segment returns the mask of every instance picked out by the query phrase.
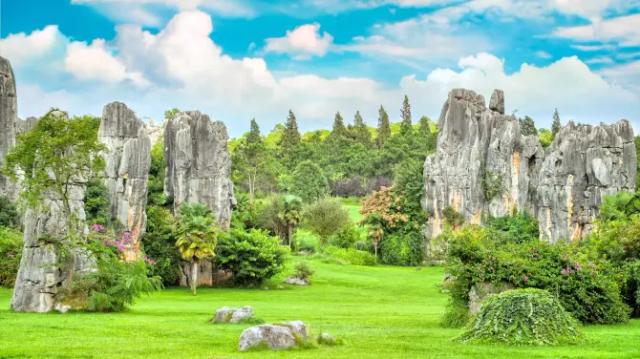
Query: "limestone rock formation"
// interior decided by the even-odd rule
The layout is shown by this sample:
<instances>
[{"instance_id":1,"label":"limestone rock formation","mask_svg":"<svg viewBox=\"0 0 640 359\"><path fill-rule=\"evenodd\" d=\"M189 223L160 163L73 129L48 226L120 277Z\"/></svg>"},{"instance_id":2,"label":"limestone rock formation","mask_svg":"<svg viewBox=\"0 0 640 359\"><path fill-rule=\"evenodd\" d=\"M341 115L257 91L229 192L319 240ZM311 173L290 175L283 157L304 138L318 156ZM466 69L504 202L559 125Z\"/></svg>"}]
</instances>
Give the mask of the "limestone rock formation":
<instances>
[{"instance_id":1,"label":"limestone rock formation","mask_svg":"<svg viewBox=\"0 0 640 359\"><path fill-rule=\"evenodd\" d=\"M603 195L635 188L636 161L632 130L628 122L623 120L613 125L590 126L569 124L565 126L548 149L543 149L536 136L525 136L521 134L519 120L513 116L504 115L504 94L499 90L495 91L487 109L483 97L470 90L453 89L443 107L439 121L437 152L426 159L424 169L425 188L423 206L429 215L426 237L437 236L442 231L445 210L449 207L462 215L466 222L478 224L487 216L503 216L515 210L526 210L538 217L542 237L552 241L564 238L579 238L587 232L596 215Z\"/></svg>"},{"instance_id":2,"label":"limestone rock formation","mask_svg":"<svg viewBox=\"0 0 640 359\"><path fill-rule=\"evenodd\" d=\"M195 112L181 112L173 119L167 122L164 135L165 147L165 157L167 164L167 174L165 182L165 192L174 200L174 210L178 209L183 203L191 203L198 202L207 205L212 211L220 227L224 229L229 228L232 209L235 203L231 178L231 161L227 146L228 137L225 125L218 121L212 122L207 115Z\"/></svg>"},{"instance_id":3,"label":"limestone rock formation","mask_svg":"<svg viewBox=\"0 0 640 359\"><path fill-rule=\"evenodd\" d=\"M253 318L253 308L250 306L245 306L241 308L231 308L226 306L221 308L217 309L214 317L210 322L217 323L231 323L233 324L241 322L244 320L248 320Z\"/></svg>"},{"instance_id":4,"label":"limestone rock formation","mask_svg":"<svg viewBox=\"0 0 640 359\"><path fill-rule=\"evenodd\" d=\"M35 127L39 119L35 117L28 117L27 119L23 120L19 118L17 120L15 127L16 134L21 134L27 132Z\"/></svg>"},{"instance_id":5,"label":"limestone rock formation","mask_svg":"<svg viewBox=\"0 0 640 359\"><path fill-rule=\"evenodd\" d=\"M7 154L15 144L15 126L17 118L17 101L15 79L13 71L10 62L6 59L0 56L0 169L4 164L4 160ZM7 177L0 173L0 194L11 198L15 198L15 187Z\"/></svg>"},{"instance_id":6,"label":"limestone rock formation","mask_svg":"<svg viewBox=\"0 0 640 359\"><path fill-rule=\"evenodd\" d=\"M163 136L164 128L164 124L156 124L154 120L153 119L149 119L145 124L145 129L150 139L151 144L152 146L156 144L161 138Z\"/></svg>"},{"instance_id":7,"label":"limestone rock formation","mask_svg":"<svg viewBox=\"0 0 640 359\"><path fill-rule=\"evenodd\" d=\"M300 321L292 321L282 324L267 324L251 327L244 330L241 334L239 342L239 351L246 351L253 348L264 346L277 350L280 349L288 349L296 346L299 341L306 340L308 335L306 325Z\"/></svg>"},{"instance_id":8,"label":"limestone rock formation","mask_svg":"<svg viewBox=\"0 0 640 359\"><path fill-rule=\"evenodd\" d=\"M151 143L143 124L124 103L114 102L105 106L98 134L99 139L107 148L105 155L105 184L108 190L112 217L131 234L131 242L125 253L125 257L129 260L136 259L140 253L140 240L146 228L146 219L147 185L151 159L150 155Z\"/></svg>"}]
</instances>

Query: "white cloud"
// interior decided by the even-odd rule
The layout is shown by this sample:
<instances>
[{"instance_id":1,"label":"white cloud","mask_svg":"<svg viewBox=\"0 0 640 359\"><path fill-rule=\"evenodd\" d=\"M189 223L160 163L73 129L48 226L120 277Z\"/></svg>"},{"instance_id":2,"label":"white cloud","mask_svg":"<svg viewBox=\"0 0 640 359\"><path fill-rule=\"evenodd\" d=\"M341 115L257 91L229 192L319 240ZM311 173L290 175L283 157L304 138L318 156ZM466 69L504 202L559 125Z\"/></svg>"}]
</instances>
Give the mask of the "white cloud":
<instances>
[{"instance_id":1,"label":"white cloud","mask_svg":"<svg viewBox=\"0 0 640 359\"><path fill-rule=\"evenodd\" d=\"M316 23L312 23L299 26L292 30L286 32L285 37L273 38L266 38L265 52L284 53L289 54L298 59L307 59L313 56L324 56L331 46L333 41L332 35L326 32L320 34L320 24Z\"/></svg>"},{"instance_id":2,"label":"white cloud","mask_svg":"<svg viewBox=\"0 0 640 359\"><path fill-rule=\"evenodd\" d=\"M66 38L59 32L58 27L54 25L50 25L40 30L36 30L29 34L22 33L12 34L5 38L0 40L0 54L5 57L9 58L16 63L22 63L45 55L64 43Z\"/></svg>"},{"instance_id":3,"label":"white cloud","mask_svg":"<svg viewBox=\"0 0 640 359\"><path fill-rule=\"evenodd\" d=\"M141 86L148 83L139 72L128 72L124 64L110 53L105 47L105 41L102 39L95 39L88 45L83 42L74 42L70 43L67 49L67 54L65 58L65 68L71 75L80 80L93 81L99 81L110 84L118 83L129 79L133 84Z\"/></svg>"},{"instance_id":4,"label":"white cloud","mask_svg":"<svg viewBox=\"0 0 640 359\"><path fill-rule=\"evenodd\" d=\"M640 14L633 14L601 20L602 19L594 19L591 24L571 27L562 27L553 32L556 37L567 38L579 41L588 41L615 42L622 46L640 46Z\"/></svg>"},{"instance_id":5,"label":"white cloud","mask_svg":"<svg viewBox=\"0 0 640 359\"><path fill-rule=\"evenodd\" d=\"M619 86L623 86L633 91L637 94L640 94L640 60L632 62L609 67L601 71L601 73L605 78ZM636 131L640 132L640 128L636 127ZM640 108L640 103L636 105Z\"/></svg>"},{"instance_id":6,"label":"white cloud","mask_svg":"<svg viewBox=\"0 0 640 359\"><path fill-rule=\"evenodd\" d=\"M552 110L557 107L564 115L564 119L573 119L588 123L610 122L623 118L633 120L636 129L640 128L640 96L619 84L607 82L602 76L591 71L588 66L576 57L565 57L545 67L539 67L523 63L518 71L511 74L505 73L503 61L490 54L483 53L461 59L459 63L461 70L457 71L450 69L437 69L431 72L424 81L411 76L403 78L400 86L409 93L414 94L414 99L423 104L431 102L429 106L437 106L445 96L449 89L459 87L470 88L488 97L496 87L505 90L507 112L517 111L518 115L531 115L539 125L550 126Z\"/></svg>"},{"instance_id":7,"label":"white cloud","mask_svg":"<svg viewBox=\"0 0 640 359\"><path fill-rule=\"evenodd\" d=\"M504 61L488 53L460 57L457 68L438 68L421 76L406 76L395 86L386 85L369 78L349 77L326 78L313 74L275 75L262 58L231 58L209 37L214 28L210 16L200 11L184 11L176 15L160 32L153 33L131 25L118 26L115 41L95 40L89 43L61 43L61 49L51 51L60 57L44 57L41 66L52 72L62 72L56 81L43 81L26 76L21 64L17 64L18 95L20 116L40 115L51 106L59 106L73 114L99 114L106 103L116 100L125 102L142 117L149 116L159 119L166 108L198 109L226 123L234 136L245 130L249 119L255 116L265 129L285 119L288 108L292 108L305 129L329 126L336 110L340 110L347 119L359 109L367 121L374 125L380 103L385 106L393 119L399 118L399 105L404 94L409 96L416 116L425 114L436 118L448 92L455 87L467 87L489 96L494 88L505 89L508 110L533 116L541 125L548 126L554 108L558 107L566 120L570 117L586 122L612 121L624 117L634 120L637 129L640 110L638 93L633 86L639 72L636 67L622 68L601 75L590 70L587 65L575 57L563 58L545 67L524 64L514 73L505 73ZM130 86L137 79L132 75L149 82L147 86ZM59 63L61 67L48 67L46 63ZM28 35L21 40L28 44Z\"/></svg>"}]
</instances>

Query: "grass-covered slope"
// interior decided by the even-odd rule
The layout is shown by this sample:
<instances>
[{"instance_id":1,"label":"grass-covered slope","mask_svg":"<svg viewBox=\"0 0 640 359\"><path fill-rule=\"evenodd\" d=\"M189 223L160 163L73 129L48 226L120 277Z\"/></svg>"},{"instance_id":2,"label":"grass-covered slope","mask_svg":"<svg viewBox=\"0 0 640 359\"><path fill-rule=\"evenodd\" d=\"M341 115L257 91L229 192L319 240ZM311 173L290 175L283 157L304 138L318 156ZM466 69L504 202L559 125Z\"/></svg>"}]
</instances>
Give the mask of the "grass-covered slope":
<instances>
[{"instance_id":1,"label":"grass-covered slope","mask_svg":"<svg viewBox=\"0 0 640 359\"><path fill-rule=\"evenodd\" d=\"M140 299L129 312L107 314L91 313L43 314L13 313L9 311L10 290L0 289L0 357L35 358L128 358L141 357L164 358L460 358L640 358L640 321L635 320L623 325L585 327L586 344L547 348L530 346L518 347L461 344L453 340L462 330L440 328L439 323L448 298L438 288L443 274L442 269L433 267L417 270L413 268L344 266L312 261L311 265L316 271L312 286L278 289L200 289L194 298L186 288L169 289ZM213 325L208 322L217 308L223 306L254 305L256 316L268 322L300 319L310 324L312 332L326 331L344 339L345 345L276 353L268 352L237 353L237 339L246 325ZM293 262L287 270L293 271Z\"/></svg>"}]
</instances>

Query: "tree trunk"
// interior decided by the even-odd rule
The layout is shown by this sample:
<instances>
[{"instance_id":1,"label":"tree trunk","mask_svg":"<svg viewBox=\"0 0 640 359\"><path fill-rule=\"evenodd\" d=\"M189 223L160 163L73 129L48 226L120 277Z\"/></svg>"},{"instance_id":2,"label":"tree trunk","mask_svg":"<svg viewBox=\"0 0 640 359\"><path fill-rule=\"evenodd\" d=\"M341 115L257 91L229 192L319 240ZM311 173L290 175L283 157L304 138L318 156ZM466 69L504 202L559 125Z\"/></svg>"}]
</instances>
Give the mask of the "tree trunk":
<instances>
[{"instance_id":1,"label":"tree trunk","mask_svg":"<svg viewBox=\"0 0 640 359\"><path fill-rule=\"evenodd\" d=\"M195 296L197 293L197 289L199 264L197 260L193 260L195 261L192 261L191 272L191 286L192 294Z\"/></svg>"},{"instance_id":2,"label":"tree trunk","mask_svg":"<svg viewBox=\"0 0 640 359\"><path fill-rule=\"evenodd\" d=\"M295 250L295 243L293 233L293 226L289 225L287 229L287 234L289 245L293 253Z\"/></svg>"}]
</instances>

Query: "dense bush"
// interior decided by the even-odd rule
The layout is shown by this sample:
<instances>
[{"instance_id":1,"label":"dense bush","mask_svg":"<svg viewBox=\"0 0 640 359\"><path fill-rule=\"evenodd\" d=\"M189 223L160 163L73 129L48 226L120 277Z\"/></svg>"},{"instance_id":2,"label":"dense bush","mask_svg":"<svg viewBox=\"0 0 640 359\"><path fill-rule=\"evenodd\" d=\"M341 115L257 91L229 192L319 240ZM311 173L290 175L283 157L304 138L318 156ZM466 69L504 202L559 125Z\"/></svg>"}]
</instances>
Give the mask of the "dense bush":
<instances>
[{"instance_id":1,"label":"dense bush","mask_svg":"<svg viewBox=\"0 0 640 359\"><path fill-rule=\"evenodd\" d=\"M367 251L358 250L354 248L343 248L331 246L327 246L324 250L324 255L326 256L333 262L340 264L365 265L370 266L376 264L376 257Z\"/></svg>"},{"instance_id":2,"label":"dense bush","mask_svg":"<svg viewBox=\"0 0 640 359\"><path fill-rule=\"evenodd\" d=\"M215 264L217 269L230 271L233 275L232 280L233 284L243 286L253 286L261 284L264 280L268 279L277 274L282 270L287 251L285 247L281 247L277 238L269 235L263 231L257 230L244 231L239 229L231 229L230 231L220 233L218 239L216 250Z\"/></svg>"},{"instance_id":3,"label":"dense bush","mask_svg":"<svg viewBox=\"0 0 640 359\"><path fill-rule=\"evenodd\" d=\"M111 217L109 200L107 188L100 179L92 179L87 184L84 201L85 205L86 219L89 224L99 224L105 226L111 224Z\"/></svg>"},{"instance_id":4,"label":"dense bush","mask_svg":"<svg viewBox=\"0 0 640 359\"><path fill-rule=\"evenodd\" d=\"M299 197L292 195L276 195L267 200L266 204L262 207L258 217L258 222L261 228L267 229L281 238L283 243L289 245L293 251L296 244L294 238L297 229L303 218L303 206L302 201Z\"/></svg>"},{"instance_id":5,"label":"dense bush","mask_svg":"<svg viewBox=\"0 0 640 359\"><path fill-rule=\"evenodd\" d=\"M463 342L491 342L515 345L553 345L577 342L581 335L577 321L571 317L556 298L548 292L540 289L516 289L491 296L486 300L478 314L459 340Z\"/></svg>"},{"instance_id":6,"label":"dense bush","mask_svg":"<svg viewBox=\"0 0 640 359\"><path fill-rule=\"evenodd\" d=\"M235 195L236 201L236 205L232 213L231 226L235 228L250 229L259 227L259 220L260 204L250 200L249 196L245 193L236 191Z\"/></svg>"},{"instance_id":7,"label":"dense bush","mask_svg":"<svg viewBox=\"0 0 640 359\"><path fill-rule=\"evenodd\" d=\"M8 198L4 196L0 196L0 227L18 228L20 224L20 218L18 212L14 203Z\"/></svg>"},{"instance_id":8,"label":"dense bush","mask_svg":"<svg viewBox=\"0 0 640 359\"><path fill-rule=\"evenodd\" d=\"M586 323L613 323L626 321L628 309L621 300L618 280L606 262L588 260L580 251L577 244L553 244L542 242L535 238L523 243L501 241L495 230L477 227L465 227L457 232L453 232L448 240L447 267L448 272L454 279L449 288L453 301L468 303L470 289L473 285L487 282L497 284L508 283L517 288L533 287L548 290L558 297L565 309L572 313L575 318Z\"/></svg>"},{"instance_id":9,"label":"dense bush","mask_svg":"<svg viewBox=\"0 0 640 359\"><path fill-rule=\"evenodd\" d=\"M16 277L20 262L22 250L22 245L23 241L21 233L14 229L5 227L0 227L0 287L14 287Z\"/></svg>"},{"instance_id":10,"label":"dense bush","mask_svg":"<svg viewBox=\"0 0 640 359\"><path fill-rule=\"evenodd\" d=\"M487 227L495 230L502 238L499 240L517 243L526 242L539 237L539 228L537 220L527 212L522 212L511 216L505 216L501 217L489 218L486 223Z\"/></svg>"},{"instance_id":11,"label":"dense bush","mask_svg":"<svg viewBox=\"0 0 640 359\"><path fill-rule=\"evenodd\" d=\"M73 308L101 312L115 312L124 310L129 305L133 304L134 300L143 294L160 289L162 285L160 277L154 276L149 276L147 267L145 262L141 260L126 263L122 258L122 248L120 241L108 239L112 236L106 232L94 232L90 237L87 247L96 260L98 271L75 277L71 286L60 293L63 303L70 304Z\"/></svg>"},{"instance_id":12,"label":"dense bush","mask_svg":"<svg viewBox=\"0 0 640 359\"><path fill-rule=\"evenodd\" d=\"M418 265L423 261L424 255L424 241L423 237L420 233L412 232L400 232L385 236L381 243L380 250L380 256L382 263L391 265L412 266Z\"/></svg>"},{"instance_id":13,"label":"dense bush","mask_svg":"<svg viewBox=\"0 0 640 359\"><path fill-rule=\"evenodd\" d=\"M363 185L362 180L358 175L354 177L337 179L331 183L331 191L332 195L336 196L345 197L359 197L364 196L367 192Z\"/></svg>"},{"instance_id":14,"label":"dense bush","mask_svg":"<svg viewBox=\"0 0 640 359\"><path fill-rule=\"evenodd\" d=\"M357 243L363 240L362 232L355 225L349 224L330 237L329 243L334 246L342 248L351 248L355 247Z\"/></svg>"},{"instance_id":15,"label":"dense bush","mask_svg":"<svg viewBox=\"0 0 640 359\"><path fill-rule=\"evenodd\" d=\"M180 276L179 264L180 260L179 253L175 246L176 240L174 232L174 219L170 211L166 208L155 206L149 206L147 209L147 227L146 232L142 238L142 243L144 251L153 264L149 267L152 275L161 277L164 285L173 285L177 284Z\"/></svg>"},{"instance_id":16,"label":"dense bush","mask_svg":"<svg viewBox=\"0 0 640 359\"><path fill-rule=\"evenodd\" d=\"M306 227L319 236L322 245L326 244L330 236L340 231L350 224L350 219L348 211L342 206L340 202L334 199L322 199L306 207L304 214L304 223Z\"/></svg>"}]
</instances>

